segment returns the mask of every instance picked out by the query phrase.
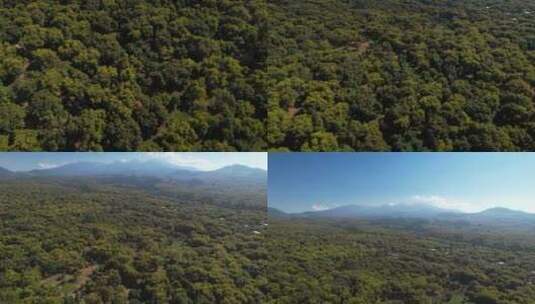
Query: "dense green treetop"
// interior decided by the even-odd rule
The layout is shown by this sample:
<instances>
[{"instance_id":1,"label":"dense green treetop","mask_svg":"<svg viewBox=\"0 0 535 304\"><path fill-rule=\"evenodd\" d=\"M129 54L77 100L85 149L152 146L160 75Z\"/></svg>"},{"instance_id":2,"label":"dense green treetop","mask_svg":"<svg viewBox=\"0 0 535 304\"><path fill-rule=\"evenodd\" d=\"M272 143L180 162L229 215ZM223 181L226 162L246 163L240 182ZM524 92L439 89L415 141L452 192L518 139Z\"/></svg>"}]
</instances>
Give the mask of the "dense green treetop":
<instances>
[{"instance_id":1,"label":"dense green treetop","mask_svg":"<svg viewBox=\"0 0 535 304\"><path fill-rule=\"evenodd\" d=\"M126 0L82 1L2 1L0 6L0 150L119 150L177 150L265 150L264 122L266 118L264 68L266 50L264 46L266 10L262 1L160 1Z\"/></svg>"},{"instance_id":2,"label":"dense green treetop","mask_svg":"<svg viewBox=\"0 0 535 304\"><path fill-rule=\"evenodd\" d=\"M265 284L264 269L266 255L263 243L266 226L265 198L247 206L235 204L229 195L227 203L220 202L221 196L214 193L199 193L199 197L180 196L178 188L173 196L153 191L157 186L151 179L90 180L86 178L6 178L0 184L0 303L44 303L59 304L82 303L88 304L121 303L187 304L200 303L260 303L264 295L261 287ZM240 192L234 191L234 198L240 198ZM216 198L214 204L208 196Z\"/></svg>"},{"instance_id":3,"label":"dense green treetop","mask_svg":"<svg viewBox=\"0 0 535 304\"><path fill-rule=\"evenodd\" d=\"M418 304L531 304L535 296L535 239L530 232L506 232L488 227L446 224L423 220L379 220L375 221L284 218L273 216L270 220L266 249L268 253L266 303L310 303L399 304L405 303Z\"/></svg>"},{"instance_id":4,"label":"dense green treetop","mask_svg":"<svg viewBox=\"0 0 535 304\"><path fill-rule=\"evenodd\" d=\"M78 1L3 1L0 5L0 150L229 150L252 151L264 150L329 151L335 150L456 151L535 150L534 102L535 62L535 5L528 1L394 0L380 1L354 0L156 1L134 0Z\"/></svg>"},{"instance_id":5,"label":"dense green treetop","mask_svg":"<svg viewBox=\"0 0 535 304\"><path fill-rule=\"evenodd\" d=\"M297 1L269 0L270 34L267 68L269 82L267 139L271 148L278 150L330 151L334 150L455 151L535 150L535 5L528 1L492 1L396 0L378 1L356 0L303 0Z\"/></svg>"}]
</instances>

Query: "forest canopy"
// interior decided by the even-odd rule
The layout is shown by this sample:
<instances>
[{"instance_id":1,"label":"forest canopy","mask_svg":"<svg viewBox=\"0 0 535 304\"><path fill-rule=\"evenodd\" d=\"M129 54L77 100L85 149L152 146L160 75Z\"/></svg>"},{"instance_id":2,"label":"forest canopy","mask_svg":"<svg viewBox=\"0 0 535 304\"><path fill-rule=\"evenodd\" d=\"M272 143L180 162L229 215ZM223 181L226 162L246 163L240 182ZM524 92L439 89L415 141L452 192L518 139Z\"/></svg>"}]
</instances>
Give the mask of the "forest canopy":
<instances>
[{"instance_id":1,"label":"forest canopy","mask_svg":"<svg viewBox=\"0 0 535 304\"><path fill-rule=\"evenodd\" d=\"M288 0L158 1L134 0L56 1L16 1L2 0L0 13L0 150L89 150L258 151L262 150L303 151L523 151L535 149L535 5L529 1L393 0L380 1L356 0Z\"/></svg>"},{"instance_id":2,"label":"forest canopy","mask_svg":"<svg viewBox=\"0 0 535 304\"><path fill-rule=\"evenodd\" d=\"M161 303L187 304L230 303L260 303L263 296L261 288L265 283L264 268L266 255L263 243L264 233L267 227L265 195L248 205L240 204L240 199L250 196L235 189L233 196L223 196L215 192L199 193L197 197L177 189L173 195L165 191L157 191L159 180L147 178L91 178L14 176L5 178L0 177L0 299L0 303L122 304Z\"/></svg>"},{"instance_id":3,"label":"forest canopy","mask_svg":"<svg viewBox=\"0 0 535 304\"><path fill-rule=\"evenodd\" d=\"M380 151L384 150L405 151L510 151L535 149L535 5L528 1L457 1L431 0L427 1L307 0L295 1L275 0L269 1L270 31L268 66L269 81L267 138L271 149L301 151Z\"/></svg>"},{"instance_id":4,"label":"forest canopy","mask_svg":"<svg viewBox=\"0 0 535 304\"><path fill-rule=\"evenodd\" d=\"M306 219L294 217L285 218L274 214L270 218L269 237L265 240L268 254L267 292L266 303L342 303L365 304L371 303L394 304L408 303L421 304L441 303L448 304L530 304L535 297L535 239L530 231L503 231L497 227L451 223L442 223L418 219L386 219L370 221L357 220Z\"/></svg>"},{"instance_id":5,"label":"forest canopy","mask_svg":"<svg viewBox=\"0 0 535 304\"><path fill-rule=\"evenodd\" d=\"M266 49L263 43L266 34L265 21L266 17L265 4L260 1L149 1L142 0L68 1L21 1L1 0L0 6L0 150L82 150L128 151L133 150L170 150L177 151L200 150L265 150L264 122L266 117L264 68Z\"/></svg>"}]
</instances>

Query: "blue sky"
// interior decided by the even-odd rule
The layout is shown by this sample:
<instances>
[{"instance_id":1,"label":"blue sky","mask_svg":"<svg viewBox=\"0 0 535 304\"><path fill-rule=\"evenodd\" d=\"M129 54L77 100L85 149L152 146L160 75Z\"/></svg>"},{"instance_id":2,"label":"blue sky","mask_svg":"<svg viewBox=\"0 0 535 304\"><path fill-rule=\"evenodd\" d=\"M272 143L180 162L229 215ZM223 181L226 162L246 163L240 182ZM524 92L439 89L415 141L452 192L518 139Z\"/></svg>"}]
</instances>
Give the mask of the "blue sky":
<instances>
[{"instance_id":1,"label":"blue sky","mask_svg":"<svg viewBox=\"0 0 535 304\"><path fill-rule=\"evenodd\" d=\"M141 161L159 159L176 165L192 167L202 170L211 170L234 164L239 164L262 169L267 169L267 153L254 153L212 152L180 153L113 153L109 152L105 153L100 152L90 153L49 153L0 153L0 167L15 171L26 171L34 169L45 169L76 162L100 162L107 163L120 161L141 160Z\"/></svg>"},{"instance_id":2,"label":"blue sky","mask_svg":"<svg viewBox=\"0 0 535 304\"><path fill-rule=\"evenodd\" d=\"M535 213L535 153L269 153L269 206L288 212L296 212L326 209L348 204L376 205L406 203L423 203L445 208L468 212L475 212L498 206Z\"/></svg>"}]
</instances>

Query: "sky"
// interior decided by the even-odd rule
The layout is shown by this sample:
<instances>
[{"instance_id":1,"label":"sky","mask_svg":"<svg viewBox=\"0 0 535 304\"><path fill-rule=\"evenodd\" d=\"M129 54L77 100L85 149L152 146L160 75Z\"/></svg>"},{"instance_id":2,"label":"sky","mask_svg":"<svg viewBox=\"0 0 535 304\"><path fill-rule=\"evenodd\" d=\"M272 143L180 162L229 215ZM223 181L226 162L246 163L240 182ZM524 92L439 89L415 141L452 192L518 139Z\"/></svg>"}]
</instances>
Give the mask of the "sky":
<instances>
[{"instance_id":1,"label":"sky","mask_svg":"<svg viewBox=\"0 0 535 304\"><path fill-rule=\"evenodd\" d=\"M136 153L89 152L83 153L48 153L0 153L0 167L13 171L27 171L35 169L46 169L77 162L99 162L106 163L137 160L141 161L145 161L157 159L181 166L193 167L202 170L212 170L231 165L238 164L261 169L267 170L267 153L201 152L185 153L160 153L156 152Z\"/></svg>"},{"instance_id":2,"label":"sky","mask_svg":"<svg viewBox=\"0 0 535 304\"><path fill-rule=\"evenodd\" d=\"M478 212L488 208L501 207L535 213L535 153L269 153L269 183L268 198L269 206L291 213L307 211L322 210L344 205L361 205L376 206L388 204L428 204L443 208L466 212Z\"/></svg>"}]
</instances>

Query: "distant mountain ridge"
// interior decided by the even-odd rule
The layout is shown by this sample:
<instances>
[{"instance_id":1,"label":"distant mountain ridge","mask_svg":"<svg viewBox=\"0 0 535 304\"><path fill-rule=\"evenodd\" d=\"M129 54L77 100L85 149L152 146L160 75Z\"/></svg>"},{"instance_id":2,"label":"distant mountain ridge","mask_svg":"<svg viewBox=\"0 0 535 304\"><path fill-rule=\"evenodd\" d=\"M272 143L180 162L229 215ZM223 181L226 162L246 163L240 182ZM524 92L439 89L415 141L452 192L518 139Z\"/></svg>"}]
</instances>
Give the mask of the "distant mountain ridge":
<instances>
[{"instance_id":1,"label":"distant mountain ridge","mask_svg":"<svg viewBox=\"0 0 535 304\"><path fill-rule=\"evenodd\" d=\"M320 211L296 213L289 214L274 208L268 211L270 215L274 217L281 216L317 219L321 218L342 219L394 219L398 218L411 219L420 219L444 221L457 222L465 222L475 224L492 224L512 226L521 225L527 225L535 227L535 214L510 209L502 207L489 208L480 212L472 213L465 213L458 211L445 209L425 204L393 204L395 205L367 206L348 205Z\"/></svg>"},{"instance_id":2,"label":"distant mountain ridge","mask_svg":"<svg viewBox=\"0 0 535 304\"><path fill-rule=\"evenodd\" d=\"M129 189L166 197L178 202L194 202L238 208L251 208L261 210L265 210L267 203L267 171L240 165L233 165L210 171L203 171L192 168L177 166L160 161L154 161L145 162L134 161L130 162L102 163L86 162L72 163L49 169L35 170L27 172L13 172L0 168L0 182L14 184L27 182L39 184L56 186L60 185L66 189L75 188L83 192L102 191L108 191L115 188L120 189Z\"/></svg>"},{"instance_id":3,"label":"distant mountain ridge","mask_svg":"<svg viewBox=\"0 0 535 304\"><path fill-rule=\"evenodd\" d=\"M96 162L79 162L71 163L47 169L34 169L27 174L45 176L84 176L107 175L125 175L148 176L162 176L170 174L178 170L196 171L198 170L192 167L183 167L174 165L163 161L157 160L142 161L132 160L133 161L106 163Z\"/></svg>"},{"instance_id":4,"label":"distant mountain ridge","mask_svg":"<svg viewBox=\"0 0 535 304\"><path fill-rule=\"evenodd\" d=\"M4 168L0 167L0 178L6 178L13 177L11 176L15 175L15 173L11 171Z\"/></svg>"},{"instance_id":5,"label":"distant mountain ridge","mask_svg":"<svg viewBox=\"0 0 535 304\"><path fill-rule=\"evenodd\" d=\"M11 171L4 168L0 167L0 174L7 174L12 173Z\"/></svg>"},{"instance_id":6,"label":"distant mountain ridge","mask_svg":"<svg viewBox=\"0 0 535 304\"><path fill-rule=\"evenodd\" d=\"M275 208L269 207L267 209L268 216L275 217L290 217L291 215L280 210Z\"/></svg>"},{"instance_id":7,"label":"distant mountain ridge","mask_svg":"<svg viewBox=\"0 0 535 304\"><path fill-rule=\"evenodd\" d=\"M218 169L210 171L198 171L178 170L172 173L169 177L176 178L174 179L193 178L215 180L226 179L230 178L237 179L250 179L254 180L259 179L263 179L267 178L267 171L261 169L248 167L241 165L231 165Z\"/></svg>"},{"instance_id":8,"label":"distant mountain ridge","mask_svg":"<svg viewBox=\"0 0 535 304\"><path fill-rule=\"evenodd\" d=\"M102 176L130 176L143 177L143 176L175 180L200 180L209 182L218 181L241 182L239 181L262 182L267 180L267 171L242 165L232 165L209 171L202 171L193 167L179 166L160 160L156 160L142 161L134 160L132 161L107 163L93 162L79 162L71 163L52 168L44 169L36 169L26 172L12 172L4 168L0 168L0 176L55 177L79 177Z\"/></svg>"},{"instance_id":9,"label":"distant mountain ridge","mask_svg":"<svg viewBox=\"0 0 535 304\"><path fill-rule=\"evenodd\" d=\"M475 224L498 224L510 226L527 225L535 227L535 214L501 207L495 207L476 213L449 214L445 214L441 219L459 221L463 221Z\"/></svg>"},{"instance_id":10,"label":"distant mountain ridge","mask_svg":"<svg viewBox=\"0 0 535 304\"><path fill-rule=\"evenodd\" d=\"M368 218L427 218L436 216L443 213L457 213L457 211L444 209L425 204L386 204L388 205L374 206L367 206L347 205L330 209L319 211L302 213L303 216L319 217Z\"/></svg>"}]
</instances>

